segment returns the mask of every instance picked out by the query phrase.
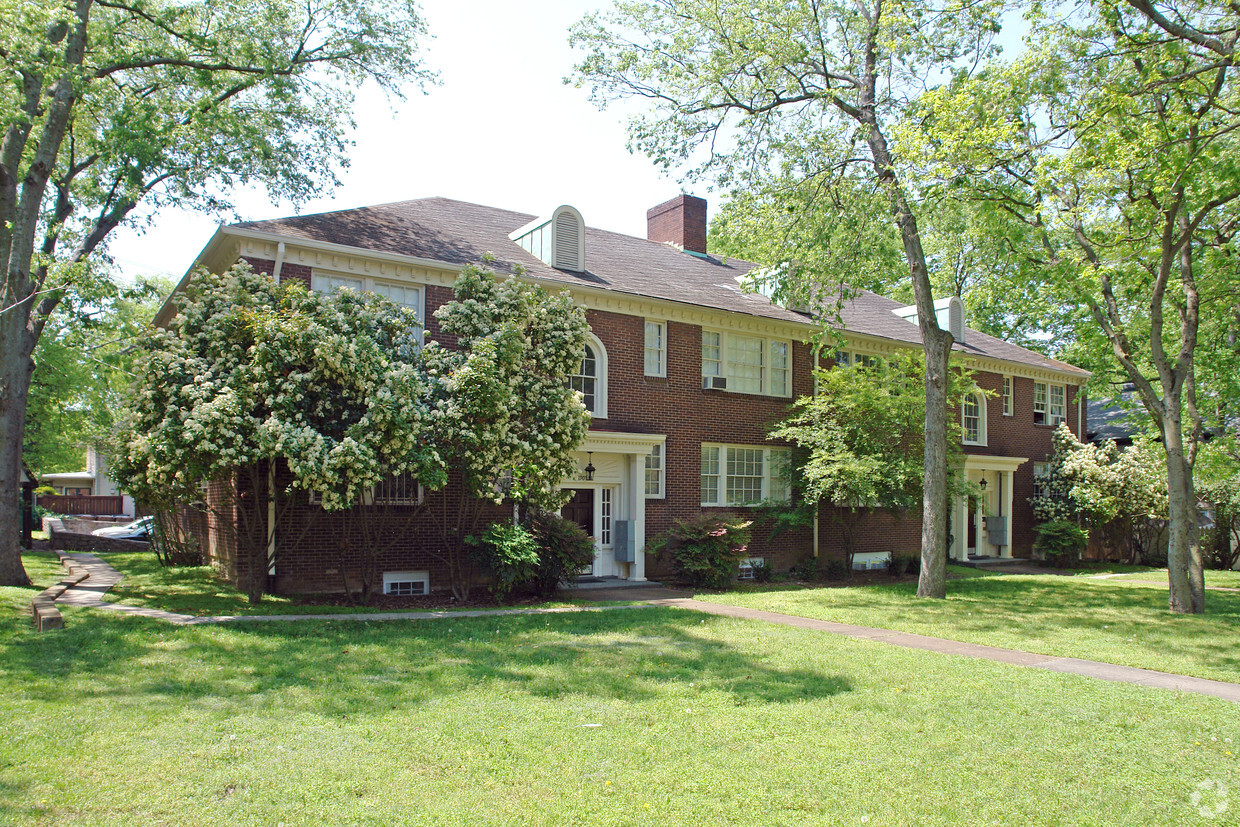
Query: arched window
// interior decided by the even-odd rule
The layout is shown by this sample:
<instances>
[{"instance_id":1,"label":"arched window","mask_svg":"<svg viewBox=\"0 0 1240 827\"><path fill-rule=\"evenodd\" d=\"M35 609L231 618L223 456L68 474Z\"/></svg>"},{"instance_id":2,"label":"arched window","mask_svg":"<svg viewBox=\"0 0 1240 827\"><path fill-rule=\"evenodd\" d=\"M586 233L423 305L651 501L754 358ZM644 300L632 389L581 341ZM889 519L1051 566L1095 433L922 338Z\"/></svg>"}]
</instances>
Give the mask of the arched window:
<instances>
[{"instance_id":1,"label":"arched window","mask_svg":"<svg viewBox=\"0 0 1240 827\"><path fill-rule=\"evenodd\" d=\"M963 443L973 445L986 445L986 408L984 399L980 393L974 392L965 395L962 407L962 417Z\"/></svg>"},{"instance_id":2,"label":"arched window","mask_svg":"<svg viewBox=\"0 0 1240 827\"><path fill-rule=\"evenodd\" d=\"M570 386L582 394L584 407L596 418L607 418L607 358L605 349L600 341L591 334L587 334L587 340L582 361L577 372L570 376Z\"/></svg>"}]
</instances>

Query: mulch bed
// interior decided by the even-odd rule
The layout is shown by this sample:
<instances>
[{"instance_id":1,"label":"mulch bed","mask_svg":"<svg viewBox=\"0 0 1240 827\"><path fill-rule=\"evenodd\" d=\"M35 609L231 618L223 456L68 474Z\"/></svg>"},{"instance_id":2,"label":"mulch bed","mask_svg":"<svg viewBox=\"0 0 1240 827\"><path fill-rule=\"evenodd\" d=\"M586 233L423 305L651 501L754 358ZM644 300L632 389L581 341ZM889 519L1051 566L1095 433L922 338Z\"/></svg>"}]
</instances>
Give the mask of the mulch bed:
<instances>
[{"instance_id":1,"label":"mulch bed","mask_svg":"<svg viewBox=\"0 0 1240 827\"><path fill-rule=\"evenodd\" d=\"M468 601L459 601L449 594L436 594L420 596L372 595L366 607L389 611L428 611L465 608L473 609L516 608L544 603L542 598L519 599L508 603L498 603L488 589L473 587ZM307 605L351 607L359 604L349 602L344 594L306 594L296 596L296 602Z\"/></svg>"}]
</instances>

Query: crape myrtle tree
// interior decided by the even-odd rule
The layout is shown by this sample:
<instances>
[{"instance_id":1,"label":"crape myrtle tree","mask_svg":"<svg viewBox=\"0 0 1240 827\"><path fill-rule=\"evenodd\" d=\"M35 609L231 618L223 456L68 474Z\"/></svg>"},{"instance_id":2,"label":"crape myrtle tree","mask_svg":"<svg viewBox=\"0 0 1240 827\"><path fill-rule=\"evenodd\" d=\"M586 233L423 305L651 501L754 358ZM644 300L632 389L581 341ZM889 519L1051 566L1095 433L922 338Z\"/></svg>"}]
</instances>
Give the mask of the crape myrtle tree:
<instances>
[{"instance_id":1,"label":"crape myrtle tree","mask_svg":"<svg viewBox=\"0 0 1240 827\"><path fill-rule=\"evenodd\" d=\"M988 207L993 234L1010 237L1015 251L1043 268L1043 283L1058 300L1087 307L1093 333L1125 381L1132 383L1164 446L1169 508L1169 602L1172 612L1203 612L1204 592L1193 470L1204 427L1198 359L1202 334L1233 313L1240 287L1235 234L1240 222L1240 69L1235 64L1240 15L1233 4L1099 0L1062 6L1031 5L1031 30L1024 52L1010 63L994 65L925 94L915 117L905 121L900 144L912 156L924 150L927 169Z\"/></svg>"},{"instance_id":2,"label":"crape myrtle tree","mask_svg":"<svg viewBox=\"0 0 1240 827\"><path fill-rule=\"evenodd\" d=\"M874 511L916 512L922 501L925 407L923 357L912 351L899 351L876 362L818 370L816 395L798 400L791 415L774 429L770 436L788 440L806 451L798 488L805 504L813 508L823 503L835 506L829 514L840 524L851 571L857 531L863 518ZM960 399L973 382L959 371L953 369L949 394ZM949 426L949 445L960 446L960 426L954 420ZM948 475L953 494L964 490L959 473ZM958 467L960 449L956 447L948 456Z\"/></svg>"},{"instance_id":3,"label":"crape myrtle tree","mask_svg":"<svg viewBox=\"0 0 1240 827\"><path fill-rule=\"evenodd\" d=\"M279 283L241 263L218 275L199 268L178 297L179 312L166 329L153 332L144 344L145 358L130 406L133 412L111 471L120 485L148 507L167 512L201 501L248 573L247 589L251 602L258 602L266 586L275 533L286 524L298 491L314 493L324 512L343 511L370 495L380 482L403 473L429 481L442 480L446 472L423 435L427 393L417 351L418 323L412 313L378 296L345 291L325 295L308 291L298 282ZM280 549L295 549L299 536L280 531ZM292 485L276 483L286 470Z\"/></svg>"},{"instance_id":4,"label":"crape myrtle tree","mask_svg":"<svg viewBox=\"0 0 1240 827\"><path fill-rule=\"evenodd\" d=\"M458 600L467 600L478 558L469 541L479 536L488 505L510 502L526 514L560 508L567 494L557 484L579 471L572 453L583 441L591 421L578 393L569 386L568 377L580 370L588 327L583 309L575 305L567 292L554 294L513 277L497 280L486 270L468 266L455 283L456 298L435 312L442 332L456 338L456 349L428 345L425 354L431 376L427 436L442 464L460 481L462 497L444 491L428 503L427 511L439 539L439 553L449 569L451 587Z\"/></svg>"},{"instance_id":5,"label":"crape myrtle tree","mask_svg":"<svg viewBox=\"0 0 1240 827\"><path fill-rule=\"evenodd\" d=\"M548 508L559 504L557 484L576 468L570 454L584 437L589 417L568 380L584 349L586 319L566 294L554 295L511 278L498 283L488 271L467 266L456 284L456 298L438 310L445 330L458 336L457 349L419 345L419 325L411 312L375 295L340 289L329 295L309 292L298 282L278 284L241 263L219 276L200 270L189 283L170 328L152 335L124 451L114 467L118 481L138 498L168 508L200 500L248 565L250 599L257 602L265 585L277 534L279 554L292 554L315 520L293 518L292 506L312 494L319 508L308 513L336 513L337 540L366 546L351 549L363 600L370 594L378 550L420 515L439 515L433 499L422 509L400 510L400 526L378 500L397 478L423 486L453 507L441 523L453 591L468 597L471 558L456 527L475 528L482 500ZM467 496L448 498L443 489L463 475Z\"/></svg>"},{"instance_id":6,"label":"crape myrtle tree","mask_svg":"<svg viewBox=\"0 0 1240 827\"><path fill-rule=\"evenodd\" d=\"M711 176L720 186L741 191L793 182L805 209L828 204L830 199L804 196L844 188L871 192L882 202L895 229L915 301L925 356L925 422L922 557L918 596L945 597L948 476L947 441L950 333L937 325L932 287L918 225L920 206L929 197L890 140L890 130L916 96L945 69L962 73L990 52L992 36L998 29L999 2L772 0L723 4L710 0L619 0L609 13L589 15L573 27L572 42L587 53L576 71L576 82L591 86L599 103L628 97L648 102L650 111L630 121L631 144L669 168L689 161L696 165L690 176ZM800 299L835 301L848 270L818 271L794 249L766 263L805 285Z\"/></svg>"},{"instance_id":7,"label":"crape myrtle tree","mask_svg":"<svg viewBox=\"0 0 1240 827\"><path fill-rule=\"evenodd\" d=\"M226 193L236 186L264 185L272 197L300 202L335 183L334 166L343 159L353 90L369 78L396 95L407 81L425 79L416 48L424 28L414 0L308 0L241 0L224 5L198 0L0 0L0 262L4 270L0 287L0 585L21 585L29 582L21 565L16 510L22 435L35 346L66 291L91 269L93 256L118 226L166 205L217 210L226 207Z\"/></svg>"}]
</instances>

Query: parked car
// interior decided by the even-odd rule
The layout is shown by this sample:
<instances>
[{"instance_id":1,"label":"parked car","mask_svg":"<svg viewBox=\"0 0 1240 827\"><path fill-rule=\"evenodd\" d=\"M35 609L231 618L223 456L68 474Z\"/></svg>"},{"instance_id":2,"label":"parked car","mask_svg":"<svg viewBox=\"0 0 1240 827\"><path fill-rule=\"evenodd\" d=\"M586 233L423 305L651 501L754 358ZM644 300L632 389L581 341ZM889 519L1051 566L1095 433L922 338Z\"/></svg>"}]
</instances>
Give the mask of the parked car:
<instances>
[{"instance_id":1,"label":"parked car","mask_svg":"<svg viewBox=\"0 0 1240 827\"><path fill-rule=\"evenodd\" d=\"M93 530L91 535L116 539L149 540L154 527L154 516L147 516L121 526L110 526Z\"/></svg>"}]
</instances>

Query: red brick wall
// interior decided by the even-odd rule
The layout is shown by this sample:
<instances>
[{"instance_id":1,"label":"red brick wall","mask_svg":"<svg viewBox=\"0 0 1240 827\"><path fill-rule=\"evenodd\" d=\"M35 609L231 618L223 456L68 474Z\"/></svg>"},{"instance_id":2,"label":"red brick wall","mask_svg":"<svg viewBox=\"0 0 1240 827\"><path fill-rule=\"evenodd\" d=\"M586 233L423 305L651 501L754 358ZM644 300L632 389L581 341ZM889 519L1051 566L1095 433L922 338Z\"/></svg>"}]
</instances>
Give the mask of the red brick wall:
<instances>
[{"instance_id":1,"label":"red brick wall","mask_svg":"<svg viewBox=\"0 0 1240 827\"><path fill-rule=\"evenodd\" d=\"M707 229L707 202L703 199L682 194L647 211L648 240L664 243L669 242L688 250L700 253L706 253Z\"/></svg>"},{"instance_id":2,"label":"red brick wall","mask_svg":"<svg viewBox=\"0 0 1240 827\"><path fill-rule=\"evenodd\" d=\"M701 388L701 326L667 322L667 377L644 376L644 318L594 310L587 313L591 328L608 352L608 418L594 420L594 429L666 435L665 499L646 500L646 532L648 539L670 528L675 519L686 519L702 513L700 487L702 442L764 446L768 427L785 415L790 399L721 391L706 391ZM761 525L756 525L750 555L768 558L778 569L787 569L807 553L811 546L810 528L784 533L772 540ZM793 343L793 391L796 396L812 393L811 348L803 343ZM667 573L666 563L647 557L647 577L657 577ZM751 514L747 509L707 508L709 512Z\"/></svg>"},{"instance_id":3,"label":"red brick wall","mask_svg":"<svg viewBox=\"0 0 1240 827\"><path fill-rule=\"evenodd\" d=\"M1024 457L1030 460L1018 467L1013 476L1013 555L1024 557L1031 556L1035 522L1028 499L1034 495L1033 463L1046 461L1053 448L1053 426L1035 424L1033 420L1034 379L1013 377L1013 415L1003 416L1002 378L1000 374L978 372L974 376L980 387L994 393L986 399L987 446L964 446L965 454ZM1066 386L1066 414L1069 428L1079 437L1085 432L1078 418L1078 387ZM1079 414L1084 415L1084 398L1082 394ZM958 409L953 415L959 417Z\"/></svg>"},{"instance_id":4,"label":"red brick wall","mask_svg":"<svg viewBox=\"0 0 1240 827\"><path fill-rule=\"evenodd\" d=\"M701 389L701 327L677 322L667 322L667 377L644 376L644 318L591 309L587 314L592 330L606 348L608 364L608 417L592 422L596 430L666 434L665 498L646 501L646 530L648 539L669 528L674 520L700 515L700 449L703 442L759 446L767 443L766 431L787 412L788 399ZM966 453L1027 457L1031 460L1016 472L1014 486L1014 552L1027 556L1032 540L1032 513L1026 501L1033 491L1032 461L1042 461L1050 451L1052 428L1032 423L1033 379L1014 379L1014 417L1002 416L1001 375L979 372L978 383L996 394L987 400L988 445L984 447L966 446ZM339 590L341 574L359 563L347 550L361 541L358 536L346 537L330 518L317 520L294 555L286 551L277 566L276 591ZM446 571L435 547L435 536L428 525L417 528L379 554L380 570L430 570L434 590L447 586ZM917 553L920 542L920 517L868 514L858 532L858 552ZM785 570L812 552L812 529L808 527L769 537L769 529L756 524L750 555L768 558L777 569ZM807 344L793 343L793 396L812 392L811 349ZM845 555L839 524L825 508L819 522L820 555L825 559ZM429 286L425 298L427 338L454 345L440 330L433 311L453 297L450 288ZM1067 414L1073 431L1079 433L1075 388L1067 388ZM310 268L284 263L281 276L310 282ZM452 486L442 494L428 494L428 505L458 502L459 488ZM668 573L666 562L647 558L647 575L656 578ZM271 272L273 262L250 261L258 272ZM507 519L510 512L498 508L494 519ZM747 509L730 509L748 515Z\"/></svg>"}]
</instances>

